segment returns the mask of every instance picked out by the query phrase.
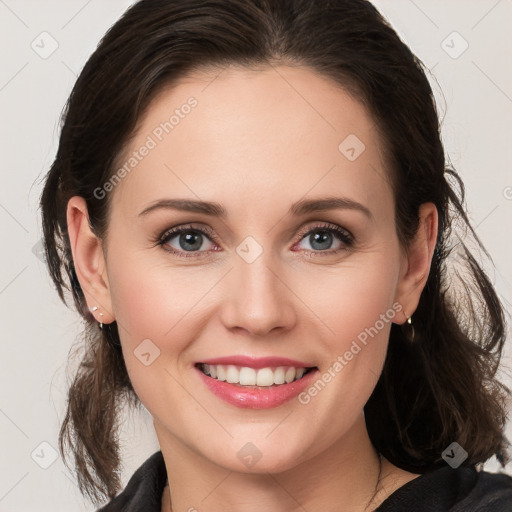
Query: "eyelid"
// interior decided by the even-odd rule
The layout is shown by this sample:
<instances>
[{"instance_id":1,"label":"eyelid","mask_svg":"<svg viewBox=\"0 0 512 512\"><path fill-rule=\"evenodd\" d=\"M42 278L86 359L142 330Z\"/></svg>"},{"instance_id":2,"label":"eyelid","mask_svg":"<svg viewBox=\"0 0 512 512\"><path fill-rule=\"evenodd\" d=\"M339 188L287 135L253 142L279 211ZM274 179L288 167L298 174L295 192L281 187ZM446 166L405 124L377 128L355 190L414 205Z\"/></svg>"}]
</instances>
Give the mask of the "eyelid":
<instances>
[{"instance_id":1,"label":"eyelid","mask_svg":"<svg viewBox=\"0 0 512 512\"><path fill-rule=\"evenodd\" d=\"M307 225L298 232L297 239L294 243L293 247L299 243L310 233L323 230L336 233L342 238L339 240L347 246L341 249L332 249L323 251L306 249L302 252L310 253L314 253L318 255L331 255L339 252L342 250L347 250L351 249L355 242L355 238L350 231L336 224L326 221L319 221L312 225ZM187 224L178 225L165 230L154 242L154 246L159 245L164 246L170 238L177 236L183 232L197 232L206 235L215 244L220 245L213 229L202 224L196 226L195 223L185 223ZM211 256L211 251L184 251L163 249L180 257L202 257L206 254Z\"/></svg>"},{"instance_id":2,"label":"eyelid","mask_svg":"<svg viewBox=\"0 0 512 512\"><path fill-rule=\"evenodd\" d=\"M342 235L349 239L353 242L355 240L353 235L347 229L332 223L328 222L320 222L312 226L308 226L300 230L298 234L299 242L308 234L313 231L319 231L323 229L327 231L332 231L337 232Z\"/></svg>"},{"instance_id":3,"label":"eyelid","mask_svg":"<svg viewBox=\"0 0 512 512\"><path fill-rule=\"evenodd\" d=\"M183 231L197 231L207 235L214 241L217 243L216 236L213 229L208 226L203 225L197 226L193 225L196 223L186 223L186 224L174 226L174 227L166 229L162 234L157 237L157 242L162 242L166 239L172 234L176 235Z\"/></svg>"},{"instance_id":4,"label":"eyelid","mask_svg":"<svg viewBox=\"0 0 512 512\"><path fill-rule=\"evenodd\" d=\"M219 245L213 230L210 227L202 225L200 227L196 227L193 223L187 223L182 225L178 225L171 228L167 229L153 241L152 247L161 246L163 250L179 258L195 258L207 256L211 256L211 251L182 251L172 248L168 250L165 246L169 240L179 235L183 232L198 232L206 236L211 239L211 241Z\"/></svg>"}]
</instances>

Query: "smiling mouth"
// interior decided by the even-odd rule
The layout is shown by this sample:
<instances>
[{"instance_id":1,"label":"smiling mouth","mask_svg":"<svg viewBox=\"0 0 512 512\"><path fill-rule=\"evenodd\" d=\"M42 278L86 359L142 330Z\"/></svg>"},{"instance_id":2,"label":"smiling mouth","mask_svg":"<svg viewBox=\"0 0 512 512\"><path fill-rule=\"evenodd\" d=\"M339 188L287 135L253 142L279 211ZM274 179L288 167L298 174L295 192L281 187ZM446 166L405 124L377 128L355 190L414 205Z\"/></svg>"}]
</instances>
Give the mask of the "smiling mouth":
<instances>
[{"instance_id":1,"label":"smiling mouth","mask_svg":"<svg viewBox=\"0 0 512 512\"><path fill-rule=\"evenodd\" d=\"M296 367L288 366L268 367L256 369L249 367L233 365L197 363L195 366L204 374L213 379L244 387L266 388L284 385L301 379L310 372L317 369L317 367Z\"/></svg>"}]
</instances>

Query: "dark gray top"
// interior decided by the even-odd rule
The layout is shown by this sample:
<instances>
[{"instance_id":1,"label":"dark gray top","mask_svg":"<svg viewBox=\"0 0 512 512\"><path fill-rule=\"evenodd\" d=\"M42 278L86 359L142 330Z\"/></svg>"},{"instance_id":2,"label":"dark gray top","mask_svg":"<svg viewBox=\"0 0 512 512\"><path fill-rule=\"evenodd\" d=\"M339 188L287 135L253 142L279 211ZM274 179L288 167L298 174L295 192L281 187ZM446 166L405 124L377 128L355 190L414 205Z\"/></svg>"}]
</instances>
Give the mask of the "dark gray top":
<instances>
[{"instance_id":1,"label":"dark gray top","mask_svg":"<svg viewBox=\"0 0 512 512\"><path fill-rule=\"evenodd\" d=\"M382 512L512 512L512 476L500 473L496 474L477 470L472 467L461 467L454 469L448 466L425 473L405 484L390 495L376 510ZM135 472L124 490L115 498L97 512L160 512L162 495L167 479L165 464L161 451L154 454Z\"/></svg>"}]
</instances>

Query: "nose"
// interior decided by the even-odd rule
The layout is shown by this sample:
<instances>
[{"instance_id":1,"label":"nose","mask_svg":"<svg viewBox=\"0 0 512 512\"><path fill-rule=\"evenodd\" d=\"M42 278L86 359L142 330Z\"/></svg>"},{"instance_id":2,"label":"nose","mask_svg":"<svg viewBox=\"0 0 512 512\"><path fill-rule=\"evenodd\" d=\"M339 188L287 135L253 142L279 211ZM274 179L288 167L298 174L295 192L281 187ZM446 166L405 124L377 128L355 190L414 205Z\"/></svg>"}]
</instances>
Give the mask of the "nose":
<instances>
[{"instance_id":1,"label":"nose","mask_svg":"<svg viewBox=\"0 0 512 512\"><path fill-rule=\"evenodd\" d=\"M262 337L271 334L280 334L293 328L296 322L296 313L293 300L294 294L285 281L285 276L272 263L271 257L264 252L257 260L249 264L241 258L235 261L234 267L227 277L224 293L224 300L221 312L221 319L225 327L232 331L245 331L254 336Z\"/></svg>"}]
</instances>

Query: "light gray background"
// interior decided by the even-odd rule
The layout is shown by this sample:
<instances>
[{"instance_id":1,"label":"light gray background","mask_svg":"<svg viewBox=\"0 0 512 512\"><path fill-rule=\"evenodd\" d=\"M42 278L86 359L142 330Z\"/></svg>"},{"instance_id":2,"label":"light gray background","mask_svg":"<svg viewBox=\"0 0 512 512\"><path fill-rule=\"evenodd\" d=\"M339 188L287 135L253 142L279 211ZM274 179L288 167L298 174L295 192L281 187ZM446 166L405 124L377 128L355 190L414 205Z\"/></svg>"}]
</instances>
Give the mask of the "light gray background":
<instances>
[{"instance_id":1,"label":"light gray background","mask_svg":"<svg viewBox=\"0 0 512 512\"><path fill-rule=\"evenodd\" d=\"M0 37L2 61L0 69L1 153L0 221L2 246L0 253L1 374L0 399L0 510L4 512L94 510L91 505L82 500L72 478L59 457L46 470L40 466L52 463L52 448L57 449L58 429L63 416L66 384L65 368L68 351L81 328L79 317L60 302L44 266L36 254L41 235L38 206L42 178L54 158L58 138L60 114L78 73L104 33L131 3L126 0L44 0L0 0ZM512 236L512 132L512 0L380 0L375 2L405 41L433 72L432 80L443 121L443 138L452 162L465 180L469 213L477 232L493 257L496 269L489 272L509 310L512 294ZM123 441L124 483L140 463L159 448L148 417L126 416ZM492 458L485 467L493 472L499 468ZM507 347L507 365L512 366L511 349ZM59 46L50 56L40 55L52 50L52 44ZM456 58L465 44L469 45L466 51ZM505 381L512 386L510 375ZM512 439L510 424L507 435Z\"/></svg>"}]
</instances>

